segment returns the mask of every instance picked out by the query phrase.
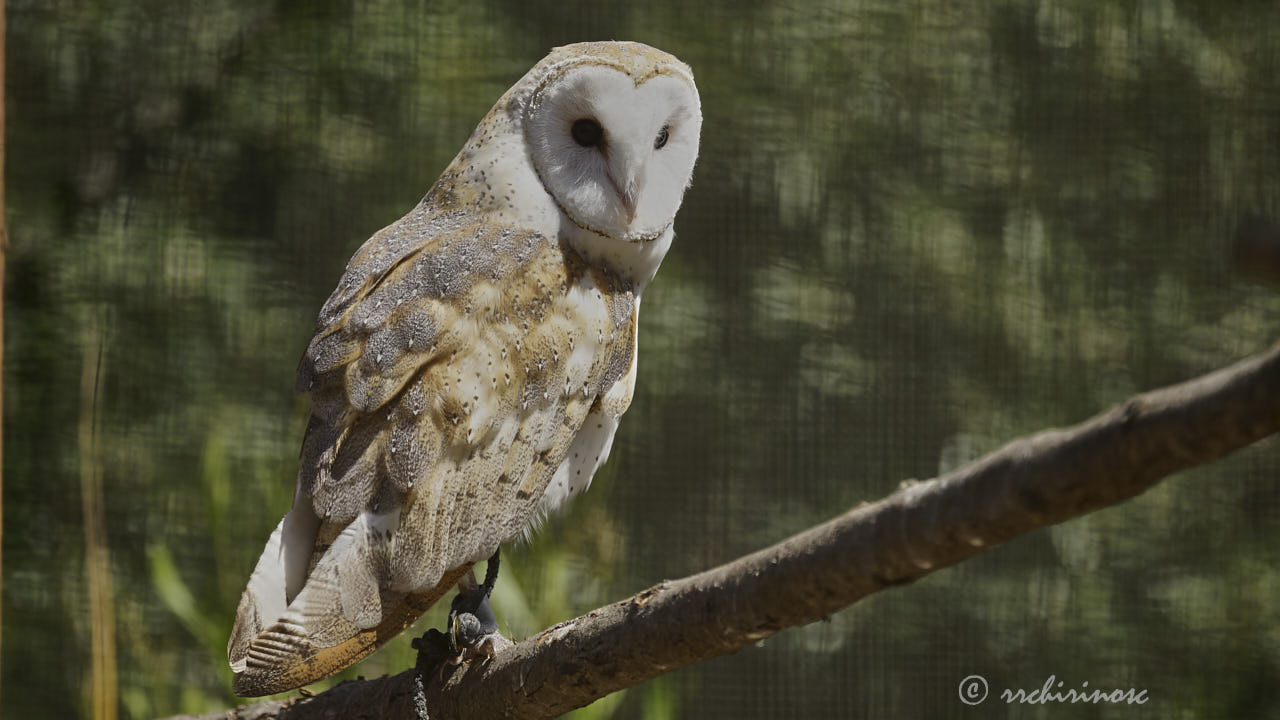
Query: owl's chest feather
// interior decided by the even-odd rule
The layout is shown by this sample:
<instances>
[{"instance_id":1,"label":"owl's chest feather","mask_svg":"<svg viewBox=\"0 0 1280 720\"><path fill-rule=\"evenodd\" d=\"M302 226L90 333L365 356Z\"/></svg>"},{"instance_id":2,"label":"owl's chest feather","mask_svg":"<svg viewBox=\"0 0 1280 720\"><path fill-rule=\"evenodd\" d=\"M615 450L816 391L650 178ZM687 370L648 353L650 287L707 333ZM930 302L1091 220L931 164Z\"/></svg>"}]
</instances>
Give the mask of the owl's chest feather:
<instances>
[{"instance_id":1,"label":"owl's chest feather","mask_svg":"<svg viewBox=\"0 0 1280 720\"><path fill-rule=\"evenodd\" d=\"M575 496L589 488L596 471L607 461L621 417L630 404L634 389L636 374L636 335L638 303L629 326L632 334L631 351L625 374L596 399L583 424L553 476L539 505L539 515L554 513Z\"/></svg>"}]
</instances>

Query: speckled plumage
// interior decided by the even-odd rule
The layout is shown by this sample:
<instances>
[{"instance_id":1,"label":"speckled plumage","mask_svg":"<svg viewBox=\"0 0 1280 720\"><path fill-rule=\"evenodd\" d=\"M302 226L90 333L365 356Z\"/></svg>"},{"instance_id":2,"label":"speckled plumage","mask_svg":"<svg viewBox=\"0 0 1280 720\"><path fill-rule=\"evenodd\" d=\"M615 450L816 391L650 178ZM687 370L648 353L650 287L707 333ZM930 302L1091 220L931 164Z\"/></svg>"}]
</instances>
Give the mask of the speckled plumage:
<instances>
[{"instance_id":1,"label":"speckled plumage","mask_svg":"<svg viewBox=\"0 0 1280 720\"><path fill-rule=\"evenodd\" d=\"M499 100L419 206L361 246L319 316L316 333L298 367L297 388L312 397L313 413L304 440L294 506L274 531L242 597L228 651L239 695L267 694L306 684L348 666L402 630L501 544L523 533L538 513L550 511L584 488L605 458L634 386L639 299L672 240L671 224L696 157L700 117L692 74L668 54L636 43L584 43L554 50ZM656 140L646 157L643 133L656 121L612 104L595 109L609 134L592 156L570 147L572 158L561 161L561 127L596 103L659 103L674 97L660 129L684 142L665 156Z\"/></svg>"}]
</instances>

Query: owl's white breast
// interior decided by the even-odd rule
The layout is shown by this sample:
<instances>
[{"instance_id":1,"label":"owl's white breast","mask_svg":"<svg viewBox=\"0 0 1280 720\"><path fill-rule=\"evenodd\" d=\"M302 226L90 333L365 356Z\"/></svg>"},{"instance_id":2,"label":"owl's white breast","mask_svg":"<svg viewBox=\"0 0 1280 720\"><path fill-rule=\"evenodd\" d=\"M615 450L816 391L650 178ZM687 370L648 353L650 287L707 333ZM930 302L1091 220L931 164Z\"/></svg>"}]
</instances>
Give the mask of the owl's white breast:
<instances>
[{"instance_id":1,"label":"owl's white breast","mask_svg":"<svg viewBox=\"0 0 1280 720\"><path fill-rule=\"evenodd\" d=\"M635 385L637 348L635 334L631 343L632 352L626 373L599 397L551 479L539 505L538 516L545 516L558 510L574 497L589 487L596 471L607 461L621 417L629 406ZM569 374L586 374L588 363L598 354L594 346L599 340L585 337L583 342L577 343L568 363ZM592 307L597 305L592 298L598 293L588 274L582 278L576 286L569 289L569 301L579 307ZM633 314L638 314L640 300L637 296ZM631 331L636 332L637 323L632 322Z\"/></svg>"},{"instance_id":2,"label":"owl's white breast","mask_svg":"<svg viewBox=\"0 0 1280 720\"><path fill-rule=\"evenodd\" d=\"M509 114L501 114L487 118L454 163L463 182L477 193L473 207L499 224L509 224L537 232L549 238L563 238L588 264L610 270L633 288L635 299L634 315L638 313L641 293L655 275L674 238L670 226L657 238L646 242L631 242L599 234L575 224L551 195L535 172L524 137ZM619 421L631 401L636 375L636 339L633 335L630 363L622 378L602 394L556 470L539 505L539 517L554 511L589 486L596 471L608 458ZM579 392L595 358L600 357L604 337L579 337L569 353L563 391ZM589 272L568 290L564 305L583 320L589 315L608 312Z\"/></svg>"}]
</instances>

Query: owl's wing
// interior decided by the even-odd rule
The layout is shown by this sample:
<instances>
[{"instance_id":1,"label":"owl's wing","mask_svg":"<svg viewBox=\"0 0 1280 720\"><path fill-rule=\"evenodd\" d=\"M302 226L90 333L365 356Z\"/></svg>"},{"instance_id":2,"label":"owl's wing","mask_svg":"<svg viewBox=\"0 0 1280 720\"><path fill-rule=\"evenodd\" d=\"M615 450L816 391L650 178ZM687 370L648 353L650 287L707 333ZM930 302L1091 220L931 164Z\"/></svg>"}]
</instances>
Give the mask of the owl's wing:
<instances>
[{"instance_id":1,"label":"owl's wing","mask_svg":"<svg viewBox=\"0 0 1280 720\"><path fill-rule=\"evenodd\" d=\"M271 536L242 597L227 653L241 696L280 692L326 677L360 659L405 628L449 590L472 565L524 530L588 414L629 370L635 351L635 301L631 289L611 274L586 266L573 252L550 238L490 225L459 226L442 233L429 215L411 214L373 237L356 255L320 316L319 328L299 367L298 386L312 395L313 413L304 441L294 505Z\"/></svg>"}]
</instances>

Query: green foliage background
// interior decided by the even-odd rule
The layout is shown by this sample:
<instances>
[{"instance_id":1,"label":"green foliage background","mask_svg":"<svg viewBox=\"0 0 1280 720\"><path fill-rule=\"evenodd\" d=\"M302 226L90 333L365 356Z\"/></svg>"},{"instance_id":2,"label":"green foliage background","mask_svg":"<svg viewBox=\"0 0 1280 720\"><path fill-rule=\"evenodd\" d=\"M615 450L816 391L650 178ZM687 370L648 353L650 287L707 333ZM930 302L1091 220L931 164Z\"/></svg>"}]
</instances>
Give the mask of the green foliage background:
<instances>
[{"instance_id":1,"label":"green foliage background","mask_svg":"<svg viewBox=\"0 0 1280 720\"><path fill-rule=\"evenodd\" d=\"M1133 392L1187 378L1269 345L1280 314L1280 296L1238 283L1226 268L1227 238L1242 210L1280 214L1280 5L1250 0L802 1L522 2L511 0L135 3L9 0L7 182L11 236L7 282L2 706L5 717L85 717L91 708L88 595L80 485L86 400L81 381L88 346L104 347L99 410L122 718L216 710L233 703L224 645L239 592L268 534L289 504L307 402L292 394L292 374L319 308L357 244L416 203L496 98L554 45L585 39L639 39L674 53L695 68L706 114L701 160L677 223L678 241L643 304L638 390L607 467L569 513L508 554L497 607L507 630L519 637L650 585L728 560L894 489L902 479L931 477L1034 429L1077 422ZM1280 717L1278 446L1268 441L1113 509L1034 535L742 653L684 670L581 711L577 718L1110 717ZM1051 673L1068 686L1147 688L1147 706L1007 707L993 697L1001 688L1038 688ZM411 663L407 636L343 676L394 673ZM994 694L981 709L960 704L956 685L972 673L986 675Z\"/></svg>"}]
</instances>

